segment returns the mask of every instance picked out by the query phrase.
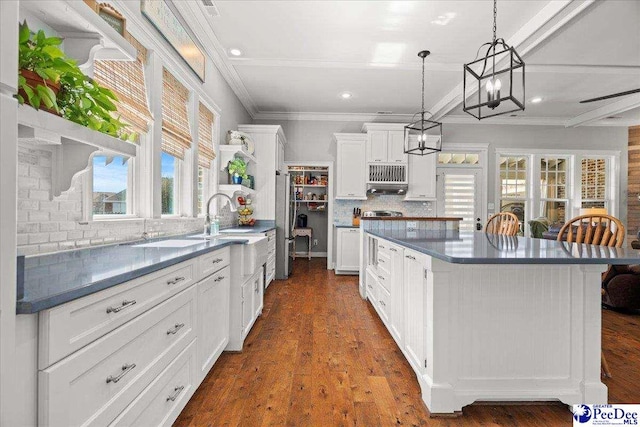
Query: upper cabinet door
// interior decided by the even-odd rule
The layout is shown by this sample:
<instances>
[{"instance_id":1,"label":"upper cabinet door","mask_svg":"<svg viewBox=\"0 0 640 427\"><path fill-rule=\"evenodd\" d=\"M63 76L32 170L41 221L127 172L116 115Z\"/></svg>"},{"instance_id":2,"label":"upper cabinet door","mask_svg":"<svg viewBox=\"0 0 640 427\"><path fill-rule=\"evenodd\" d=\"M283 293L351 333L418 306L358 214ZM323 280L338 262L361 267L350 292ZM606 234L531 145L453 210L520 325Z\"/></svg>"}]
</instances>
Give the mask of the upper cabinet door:
<instances>
[{"instance_id":1,"label":"upper cabinet door","mask_svg":"<svg viewBox=\"0 0 640 427\"><path fill-rule=\"evenodd\" d=\"M388 131L368 131L367 158L367 162L371 163L376 162L387 162L388 143L389 133Z\"/></svg>"},{"instance_id":2,"label":"upper cabinet door","mask_svg":"<svg viewBox=\"0 0 640 427\"><path fill-rule=\"evenodd\" d=\"M408 170L409 181L407 194L404 200L427 201L436 199L436 177L437 153L421 156L413 155L409 156Z\"/></svg>"},{"instance_id":3,"label":"upper cabinet door","mask_svg":"<svg viewBox=\"0 0 640 427\"><path fill-rule=\"evenodd\" d=\"M387 161L390 162L403 163L407 163L407 156L404 152L404 131L389 131L388 134Z\"/></svg>"},{"instance_id":4,"label":"upper cabinet door","mask_svg":"<svg viewBox=\"0 0 640 427\"><path fill-rule=\"evenodd\" d=\"M358 141L350 140L337 142L337 157L336 198L341 199L355 199L366 200L366 167L364 150L365 148L365 139Z\"/></svg>"}]
</instances>

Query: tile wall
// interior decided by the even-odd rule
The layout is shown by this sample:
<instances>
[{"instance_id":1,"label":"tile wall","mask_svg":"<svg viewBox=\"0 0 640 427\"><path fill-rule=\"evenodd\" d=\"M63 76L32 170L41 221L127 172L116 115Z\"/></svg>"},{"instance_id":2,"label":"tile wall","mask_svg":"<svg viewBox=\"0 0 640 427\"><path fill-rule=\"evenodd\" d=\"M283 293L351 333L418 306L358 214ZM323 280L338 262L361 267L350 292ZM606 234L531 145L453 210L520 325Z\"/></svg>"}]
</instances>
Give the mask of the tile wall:
<instances>
[{"instance_id":1,"label":"tile wall","mask_svg":"<svg viewBox=\"0 0 640 427\"><path fill-rule=\"evenodd\" d=\"M334 223L337 225L350 225L352 221L353 208L359 208L364 212L370 210L385 210L400 211L406 216L418 216L431 217L436 216L436 202L408 202L404 201L404 196L392 195L378 195L374 196L370 195L366 201L356 200L336 200L333 205L334 207Z\"/></svg>"}]
</instances>

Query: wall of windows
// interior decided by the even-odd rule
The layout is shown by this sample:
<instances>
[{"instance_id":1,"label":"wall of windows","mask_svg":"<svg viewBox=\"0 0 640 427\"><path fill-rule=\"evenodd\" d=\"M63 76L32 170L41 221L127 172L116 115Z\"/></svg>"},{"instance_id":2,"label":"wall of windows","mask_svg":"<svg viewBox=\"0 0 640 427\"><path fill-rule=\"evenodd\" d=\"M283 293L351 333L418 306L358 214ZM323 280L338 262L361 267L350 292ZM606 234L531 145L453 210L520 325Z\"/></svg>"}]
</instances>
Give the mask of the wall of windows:
<instances>
[{"instance_id":1,"label":"wall of windows","mask_svg":"<svg viewBox=\"0 0 640 427\"><path fill-rule=\"evenodd\" d=\"M512 153L507 149L496 149L497 179L497 211L513 212L520 219L522 233L528 235L528 221L541 217L547 218L552 223L561 224L580 214L580 209L595 207L606 208L610 215L619 216L617 205L618 181L615 173L620 155L616 152L577 152L569 150L562 152L558 150L521 150Z\"/></svg>"},{"instance_id":2,"label":"wall of windows","mask_svg":"<svg viewBox=\"0 0 640 427\"><path fill-rule=\"evenodd\" d=\"M103 155L97 155L93 157L92 165L93 169L92 202L92 215L125 215L130 213L127 202L128 196L128 189L130 180L129 171L129 165L126 159L120 156L116 156L112 157Z\"/></svg>"}]
</instances>

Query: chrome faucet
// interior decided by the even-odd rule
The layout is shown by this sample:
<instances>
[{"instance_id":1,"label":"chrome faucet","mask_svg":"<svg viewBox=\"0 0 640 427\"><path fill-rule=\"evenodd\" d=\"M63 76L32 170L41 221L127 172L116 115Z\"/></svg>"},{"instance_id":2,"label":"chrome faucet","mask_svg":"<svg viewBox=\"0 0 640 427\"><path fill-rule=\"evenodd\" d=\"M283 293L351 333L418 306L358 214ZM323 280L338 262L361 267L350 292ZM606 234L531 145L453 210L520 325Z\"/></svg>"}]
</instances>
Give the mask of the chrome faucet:
<instances>
[{"instance_id":1,"label":"chrome faucet","mask_svg":"<svg viewBox=\"0 0 640 427\"><path fill-rule=\"evenodd\" d=\"M205 235L210 236L211 234L211 226L210 209L210 205L213 199L218 196L221 196L229 200L231 212L236 212L237 208L234 203L233 199L226 194L218 192L212 195L208 200L206 206L205 229Z\"/></svg>"}]
</instances>

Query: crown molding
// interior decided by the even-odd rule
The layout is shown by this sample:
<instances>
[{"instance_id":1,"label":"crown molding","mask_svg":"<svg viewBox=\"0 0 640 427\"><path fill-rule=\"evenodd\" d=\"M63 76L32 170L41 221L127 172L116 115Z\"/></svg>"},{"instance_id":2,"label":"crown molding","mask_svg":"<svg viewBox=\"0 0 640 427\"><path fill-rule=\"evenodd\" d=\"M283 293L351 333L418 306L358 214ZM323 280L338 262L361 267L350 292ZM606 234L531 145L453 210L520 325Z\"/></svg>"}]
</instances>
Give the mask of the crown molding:
<instances>
[{"instance_id":1,"label":"crown molding","mask_svg":"<svg viewBox=\"0 0 640 427\"><path fill-rule=\"evenodd\" d=\"M253 119L257 120L296 121L337 121L342 122L346 121L351 122L409 122L414 114L392 114L358 113L313 112L267 112L259 111Z\"/></svg>"}]
</instances>

